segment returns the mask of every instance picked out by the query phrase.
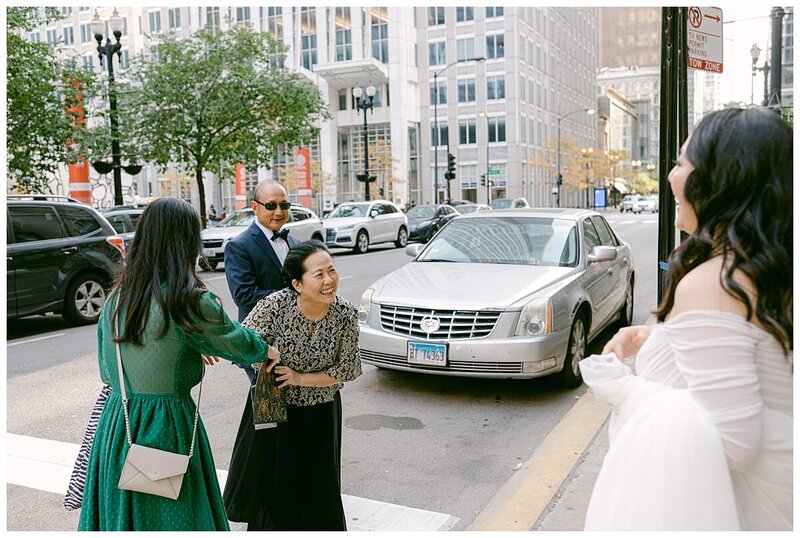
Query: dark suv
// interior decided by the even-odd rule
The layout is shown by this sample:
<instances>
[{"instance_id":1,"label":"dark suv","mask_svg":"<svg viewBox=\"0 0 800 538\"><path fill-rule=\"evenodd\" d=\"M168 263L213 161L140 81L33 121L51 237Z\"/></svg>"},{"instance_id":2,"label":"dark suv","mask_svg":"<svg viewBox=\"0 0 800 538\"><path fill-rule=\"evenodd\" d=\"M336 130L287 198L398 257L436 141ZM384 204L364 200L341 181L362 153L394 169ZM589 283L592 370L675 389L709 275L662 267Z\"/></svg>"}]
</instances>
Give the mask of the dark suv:
<instances>
[{"instance_id":1,"label":"dark suv","mask_svg":"<svg viewBox=\"0 0 800 538\"><path fill-rule=\"evenodd\" d=\"M49 312L60 313L70 324L79 325L96 322L105 301L107 291L116 273L120 269L125 253L124 241L104 217L91 207L71 198L39 195L21 196L7 195L7 310L9 319Z\"/></svg>"}]
</instances>

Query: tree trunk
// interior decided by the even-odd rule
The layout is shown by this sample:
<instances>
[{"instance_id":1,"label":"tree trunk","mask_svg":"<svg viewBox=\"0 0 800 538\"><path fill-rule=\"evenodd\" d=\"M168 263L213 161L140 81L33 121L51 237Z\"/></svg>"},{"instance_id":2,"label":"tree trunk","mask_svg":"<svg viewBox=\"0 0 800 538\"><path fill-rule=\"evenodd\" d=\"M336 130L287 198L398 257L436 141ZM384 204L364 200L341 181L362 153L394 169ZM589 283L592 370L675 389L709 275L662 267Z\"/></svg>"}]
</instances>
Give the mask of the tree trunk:
<instances>
[{"instance_id":1,"label":"tree trunk","mask_svg":"<svg viewBox=\"0 0 800 538\"><path fill-rule=\"evenodd\" d=\"M202 178L203 168L198 166L195 171L196 175L196 180L198 188L199 204L199 209L201 224L201 229L205 229L207 222L205 199L205 195L204 186Z\"/></svg>"}]
</instances>

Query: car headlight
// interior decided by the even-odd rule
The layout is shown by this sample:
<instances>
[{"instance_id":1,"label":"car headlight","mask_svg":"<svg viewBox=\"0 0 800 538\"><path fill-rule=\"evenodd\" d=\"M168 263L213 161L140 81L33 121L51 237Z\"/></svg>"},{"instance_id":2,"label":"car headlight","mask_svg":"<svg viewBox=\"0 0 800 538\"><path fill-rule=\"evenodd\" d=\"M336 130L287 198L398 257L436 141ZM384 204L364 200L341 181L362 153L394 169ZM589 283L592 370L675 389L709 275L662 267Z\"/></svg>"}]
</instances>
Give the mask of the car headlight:
<instances>
[{"instance_id":1,"label":"car headlight","mask_svg":"<svg viewBox=\"0 0 800 538\"><path fill-rule=\"evenodd\" d=\"M337 227L336 230L338 231L342 231L351 230L356 226L353 224L349 225L348 225Z\"/></svg>"},{"instance_id":2,"label":"car headlight","mask_svg":"<svg viewBox=\"0 0 800 538\"><path fill-rule=\"evenodd\" d=\"M358 322L366 325L369 319L371 300L373 295L375 291L373 288L367 288L361 297L358 312Z\"/></svg>"},{"instance_id":3,"label":"car headlight","mask_svg":"<svg viewBox=\"0 0 800 538\"><path fill-rule=\"evenodd\" d=\"M536 298L529 302L522 310L514 336L537 336L552 333L552 306L549 298Z\"/></svg>"}]
</instances>

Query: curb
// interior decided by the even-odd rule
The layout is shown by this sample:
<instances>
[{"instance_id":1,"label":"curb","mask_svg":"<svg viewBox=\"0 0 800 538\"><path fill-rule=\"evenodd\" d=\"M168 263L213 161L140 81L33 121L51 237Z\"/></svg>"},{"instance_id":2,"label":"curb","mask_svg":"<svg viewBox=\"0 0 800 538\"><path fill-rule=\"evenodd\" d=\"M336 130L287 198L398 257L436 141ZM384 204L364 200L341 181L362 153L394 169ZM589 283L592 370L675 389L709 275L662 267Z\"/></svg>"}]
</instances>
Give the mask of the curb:
<instances>
[{"instance_id":1,"label":"curb","mask_svg":"<svg viewBox=\"0 0 800 538\"><path fill-rule=\"evenodd\" d=\"M573 469L604 424L610 410L609 406L597 400L591 390L587 390L551 431L536 449L531 457L501 488L466 530L473 531L530 531L541 517L556 495L565 479L571 475Z\"/></svg>"}]
</instances>

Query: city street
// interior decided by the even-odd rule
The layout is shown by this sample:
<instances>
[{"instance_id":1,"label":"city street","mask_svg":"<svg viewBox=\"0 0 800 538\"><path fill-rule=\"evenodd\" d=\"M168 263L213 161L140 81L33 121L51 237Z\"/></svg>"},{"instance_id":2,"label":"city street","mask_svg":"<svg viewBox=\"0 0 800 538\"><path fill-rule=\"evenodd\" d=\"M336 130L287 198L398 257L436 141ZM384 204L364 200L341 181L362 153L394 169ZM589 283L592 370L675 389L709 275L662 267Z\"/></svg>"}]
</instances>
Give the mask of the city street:
<instances>
[{"instance_id":1,"label":"city street","mask_svg":"<svg viewBox=\"0 0 800 538\"><path fill-rule=\"evenodd\" d=\"M344 424L342 463L342 489L351 530L464 530L541 443L587 388L563 390L545 378L531 381L467 379L391 371L364 365L362 377L347 385L342 393ZM96 356L96 325L72 328L58 316L50 315L7 321L7 429L17 447L27 447L24 454L8 454L7 530L75 530L79 513L65 511L62 493L73 461L57 462L56 452L70 453L80 443L91 407L100 389ZM246 374L228 363L222 362L207 370L200 412L214 452L216 467L225 475L247 390ZM622 214L610 211L603 213L622 239L631 245L636 271L634 323L645 323L656 304L658 214ZM404 251L389 244L359 255L346 250L333 251L340 278L339 294L357 305L365 288L379 277L411 261ZM229 315L235 318L236 309L221 271L199 273L222 300ZM590 347L589 352L598 352L614 332L606 330Z\"/></svg>"}]
</instances>

